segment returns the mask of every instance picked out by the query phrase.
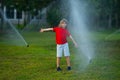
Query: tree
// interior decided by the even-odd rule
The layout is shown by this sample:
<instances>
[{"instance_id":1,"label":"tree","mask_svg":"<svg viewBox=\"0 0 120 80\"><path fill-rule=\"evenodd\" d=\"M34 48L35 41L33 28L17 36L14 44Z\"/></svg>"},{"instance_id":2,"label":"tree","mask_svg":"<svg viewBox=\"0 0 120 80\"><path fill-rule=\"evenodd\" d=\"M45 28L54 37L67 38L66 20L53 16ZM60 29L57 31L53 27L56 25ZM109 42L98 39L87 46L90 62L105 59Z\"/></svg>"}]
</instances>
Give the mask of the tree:
<instances>
[{"instance_id":1,"label":"tree","mask_svg":"<svg viewBox=\"0 0 120 80\"><path fill-rule=\"evenodd\" d=\"M51 26L52 27L58 25L60 20L62 17L62 13L60 9L60 4L56 5L56 3L60 2L58 1L55 2L48 7L47 16L47 21Z\"/></svg>"},{"instance_id":2,"label":"tree","mask_svg":"<svg viewBox=\"0 0 120 80\"><path fill-rule=\"evenodd\" d=\"M119 12L120 7L120 3L119 5L120 1L118 0L90 0L90 4L94 6L93 14L97 17L95 17L95 21L98 25L96 26L101 26L99 27L104 26L104 29L106 27L110 29L111 28L115 26L117 27L119 22L120 17L119 19L120 14L119 16L120 10Z\"/></svg>"}]
</instances>

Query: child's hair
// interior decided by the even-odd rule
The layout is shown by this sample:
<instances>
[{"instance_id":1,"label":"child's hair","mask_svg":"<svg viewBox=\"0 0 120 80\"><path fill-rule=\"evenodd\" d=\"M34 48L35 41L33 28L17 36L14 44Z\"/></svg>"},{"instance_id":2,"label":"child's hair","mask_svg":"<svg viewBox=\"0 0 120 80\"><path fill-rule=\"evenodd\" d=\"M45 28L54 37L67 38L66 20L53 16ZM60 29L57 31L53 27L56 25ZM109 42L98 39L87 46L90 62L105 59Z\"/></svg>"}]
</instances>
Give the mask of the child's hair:
<instances>
[{"instance_id":1,"label":"child's hair","mask_svg":"<svg viewBox=\"0 0 120 80\"><path fill-rule=\"evenodd\" d=\"M69 22L64 18L59 22L61 23L65 22L65 23Z\"/></svg>"},{"instance_id":2,"label":"child's hair","mask_svg":"<svg viewBox=\"0 0 120 80\"><path fill-rule=\"evenodd\" d=\"M68 22L64 17L61 21L60 19L59 27L61 27L61 23L65 22L67 25Z\"/></svg>"}]
</instances>

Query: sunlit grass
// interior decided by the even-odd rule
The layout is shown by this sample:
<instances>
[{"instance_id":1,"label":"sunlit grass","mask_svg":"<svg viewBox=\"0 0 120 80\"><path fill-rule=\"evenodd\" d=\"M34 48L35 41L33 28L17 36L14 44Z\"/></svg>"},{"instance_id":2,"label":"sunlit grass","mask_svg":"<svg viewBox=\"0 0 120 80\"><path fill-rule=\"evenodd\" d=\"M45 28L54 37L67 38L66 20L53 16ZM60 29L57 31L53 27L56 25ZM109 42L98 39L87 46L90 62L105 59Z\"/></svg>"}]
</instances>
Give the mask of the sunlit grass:
<instances>
[{"instance_id":1,"label":"sunlit grass","mask_svg":"<svg viewBox=\"0 0 120 80\"><path fill-rule=\"evenodd\" d=\"M107 33L95 33L92 35L94 38L94 45L95 53L91 63L85 68L83 70L82 66L80 69L79 66L81 65L79 60L75 60L75 55L78 53L75 53L75 49L70 41L69 40L70 45L71 57L72 67L72 71L67 71L66 68L67 68L65 58L63 57L61 61L61 68L64 69L60 72L57 72L56 69L56 49L55 38L55 34L51 32L44 33L32 32L27 32L29 33L24 33L22 34L27 42L29 43L30 47L14 45L10 45L6 44L2 38L1 36L0 41L0 80L119 80L120 78L120 54L120 34L117 34L111 37L110 39L106 40L105 41L105 37L109 34Z\"/></svg>"}]
</instances>

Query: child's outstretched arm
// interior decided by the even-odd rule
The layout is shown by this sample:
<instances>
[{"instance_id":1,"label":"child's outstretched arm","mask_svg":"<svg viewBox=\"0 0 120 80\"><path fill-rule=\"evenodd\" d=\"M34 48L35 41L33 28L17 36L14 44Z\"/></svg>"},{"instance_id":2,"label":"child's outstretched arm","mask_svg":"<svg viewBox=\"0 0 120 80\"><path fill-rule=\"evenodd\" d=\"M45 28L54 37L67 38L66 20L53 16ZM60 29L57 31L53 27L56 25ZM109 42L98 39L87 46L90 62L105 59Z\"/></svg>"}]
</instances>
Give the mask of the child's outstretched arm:
<instances>
[{"instance_id":1,"label":"child's outstretched arm","mask_svg":"<svg viewBox=\"0 0 120 80\"><path fill-rule=\"evenodd\" d=\"M40 32L51 31L53 31L53 28L48 28L44 29L41 29Z\"/></svg>"},{"instance_id":2,"label":"child's outstretched arm","mask_svg":"<svg viewBox=\"0 0 120 80\"><path fill-rule=\"evenodd\" d=\"M71 34L70 36L69 36L72 41L73 42L75 47L79 47L78 46L76 42L73 38Z\"/></svg>"}]
</instances>

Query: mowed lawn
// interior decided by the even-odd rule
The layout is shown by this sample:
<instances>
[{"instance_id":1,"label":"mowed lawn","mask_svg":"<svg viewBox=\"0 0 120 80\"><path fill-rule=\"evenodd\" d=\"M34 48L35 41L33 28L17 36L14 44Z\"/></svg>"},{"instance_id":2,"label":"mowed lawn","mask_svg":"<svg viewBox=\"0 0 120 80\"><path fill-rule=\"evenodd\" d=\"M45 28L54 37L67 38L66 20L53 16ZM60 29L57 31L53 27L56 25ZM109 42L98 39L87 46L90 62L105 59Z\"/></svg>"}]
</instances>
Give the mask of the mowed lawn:
<instances>
[{"instance_id":1,"label":"mowed lawn","mask_svg":"<svg viewBox=\"0 0 120 80\"><path fill-rule=\"evenodd\" d=\"M42 33L34 32L28 32L22 34L27 42L28 42L30 46L28 46L30 47L5 44L3 37L0 37L0 80L120 80L120 33L118 33L110 37L109 39L105 40L105 37L111 33L99 32L94 32L92 38L94 42L94 48L95 50L94 57L91 62L92 63L88 64L83 70L81 67L79 69L79 65L82 65L80 59L78 60L74 59L76 58L75 56L79 53L76 53L72 43L73 42L69 41L70 45L71 59L72 69L71 71L67 71L66 68L67 68L65 59L64 56L61 60L61 66L62 70L61 72L57 72L56 69L56 49L55 38L55 34L51 32Z\"/></svg>"}]
</instances>

